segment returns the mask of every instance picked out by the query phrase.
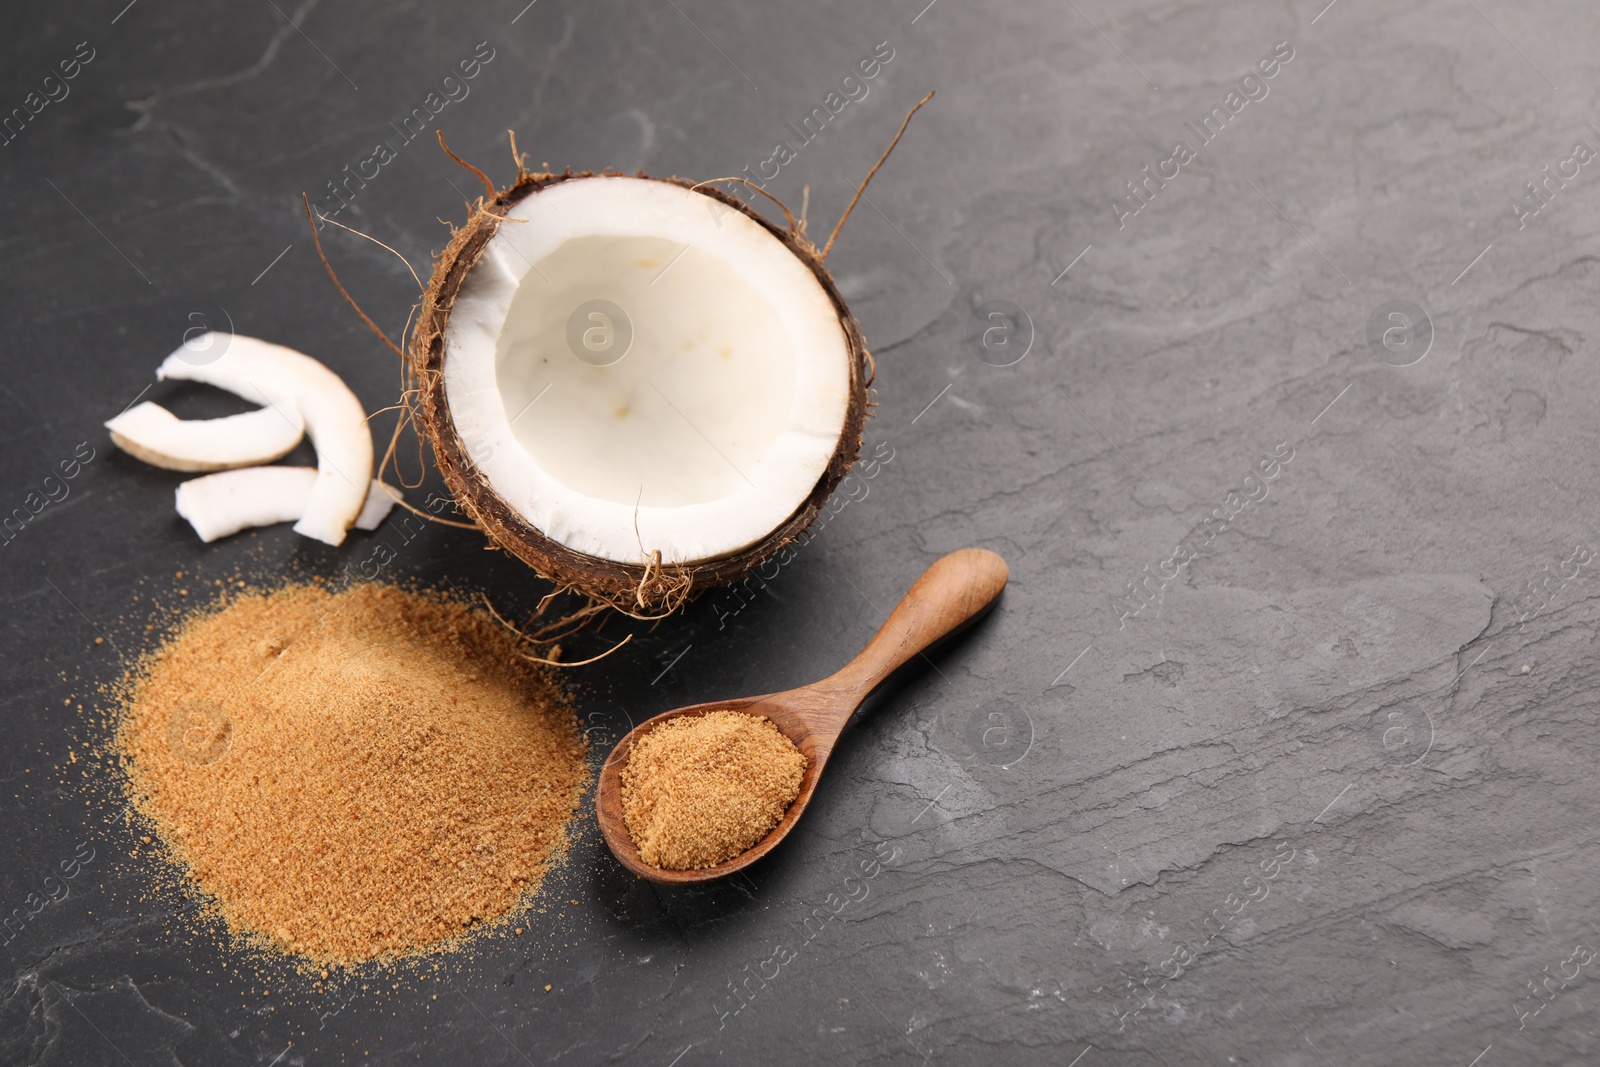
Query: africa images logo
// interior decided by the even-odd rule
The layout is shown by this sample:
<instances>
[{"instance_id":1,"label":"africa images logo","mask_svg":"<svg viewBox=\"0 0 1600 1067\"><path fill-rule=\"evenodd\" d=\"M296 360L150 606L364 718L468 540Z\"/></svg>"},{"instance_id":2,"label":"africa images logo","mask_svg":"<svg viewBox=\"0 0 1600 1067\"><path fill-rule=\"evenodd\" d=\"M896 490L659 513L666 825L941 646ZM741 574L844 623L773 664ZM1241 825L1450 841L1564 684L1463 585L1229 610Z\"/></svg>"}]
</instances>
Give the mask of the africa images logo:
<instances>
[{"instance_id":1,"label":"africa images logo","mask_svg":"<svg viewBox=\"0 0 1600 1067\"><path fill-rule=\"evenodd\" d=\"M220 760L231 747L233 728L231 719L217 702L204 699L195 699L182 704L173 712L168 724L167 738L170 750L180 762L194 766L205 766Z\"/></svg>"}]
</instances>

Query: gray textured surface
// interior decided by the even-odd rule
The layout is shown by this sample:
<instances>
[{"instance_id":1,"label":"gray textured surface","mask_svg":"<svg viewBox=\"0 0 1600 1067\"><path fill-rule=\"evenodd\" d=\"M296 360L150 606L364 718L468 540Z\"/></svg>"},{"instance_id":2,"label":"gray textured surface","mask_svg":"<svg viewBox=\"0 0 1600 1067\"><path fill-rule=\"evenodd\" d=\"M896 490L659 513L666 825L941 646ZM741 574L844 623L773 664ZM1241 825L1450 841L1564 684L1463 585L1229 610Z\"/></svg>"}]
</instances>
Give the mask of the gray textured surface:
<instances>
[{"instance_id":1,"label":"gray textured surface","mask_svg":"<svg viewBox=\"0 0 1600 1067\"><path fill-rule=\"evenodd\" d=\"M1160 3L793 5L572 3L239 5L110 1L74 10L8 11L0 106L13 108L86 38L96 58L0 152L0 304L8 314L0 392L8 512L86 440L96 457L4 547L3 911L18 907L84 841L95 857L1 952L0 1057L9 1063L1009 1063L1474 1064L1595 1062L1596 875L1593 674L1596 462L1596 166L1584 164L1523 227L1511 203L1583 143L1598 146L1594 5L1496 0ZM495 57L437 120L458 152L508 177L507 126L537 161L710 178L754 165L880 41L895 57L771 186L825 232L911 102L937 88L829 260L879 359L874 475L797 561L740 611L710 599L583 677L585 713L601 744L636 714L808 681L853 653L915 574L946 549L985 544L1008 557L1013 582L997 615L852 733L797 836L746 880L695 893L654 892L620 874L588 820L532 934L454 959L440 975L326 995L243 967L154 891L125 831L67 754L94 737L95 690L153 638L144 624L182 585L297 568L331 575L391 542L394 574L531 603L538 584L463 531L373 535L331 552L280 529L205 548L170 513L173 478L113 453L98 424L136 397L196 314L321 355L375 408L394 399L394 365L338 300L315 262L297 201L353 165L483 40ZM339 216L424 264L473 183L419 137ZM335 236L329 248L367 307L397 327L415 290L399 262L355 238ZM995 299L1026 310L1035 339L1019 364L971 349L974 308ZM1420 362L1368 346L1369 317L1391 300L1424 308L1434 339ZM1209 145L1187 131L1283 40L1295 54ZM1114 200L1183 139L1198 155L1120 227ZM1294 458L1218 533L1201 525L1281 442ZM1152 577L1193 530L1204 548L1171 582ZM219 410L201 390L160 388L183 413Z\"/></svg>"}]
</instances>

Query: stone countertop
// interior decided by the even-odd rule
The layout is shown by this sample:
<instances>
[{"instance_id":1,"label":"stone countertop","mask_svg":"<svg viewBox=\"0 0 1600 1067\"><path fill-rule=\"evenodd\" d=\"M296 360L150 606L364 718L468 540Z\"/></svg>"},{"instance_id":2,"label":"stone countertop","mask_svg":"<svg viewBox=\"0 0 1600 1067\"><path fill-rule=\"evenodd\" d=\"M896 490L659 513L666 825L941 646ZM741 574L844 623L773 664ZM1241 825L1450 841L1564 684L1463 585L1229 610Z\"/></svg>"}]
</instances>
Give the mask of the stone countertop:
<instances>
[{"instance_id":1,"label":"stone countertop","mask_svg":"<svg viewBox=\"0 0 1600 1067\"><path fill-rule=\"evenodd\" d=\"M1593 4L1303 2L895 4L584 3L105 3L10 14L0 72L0 301L10 322L0 389L5 593L2 912L19 915L3 944L0 1061L21 1064L841 1063L1210 1064L1581 1063L1600 1058L1595 1009L1598 709L1593 699L1600 381L1586 337L1599 332L1597 11ZM799 558L743 597L709 596L578 678L596 756L632 719L682 704L802 684L844 662L923 566L964 544L1001 551L1013 576L997 614L853 727L797 834L749 874L701 891L661 891L627 877L602 847L590 813L522 937L488 941L428 972L325 987L248 964L166 896L85 755L105 738L106 686L158 637L172 612L222 579L338 573L383 551L385 576L533 603L542 586L470 531L389 525L330 550L279 527L203 546L171 511L176 477L114 451L100 423L143 396L195 415L237 410L201 389L152 384L154 367L197 325L263 336L323 357L376 410L397 397L396 365L339 298L316 259L300 194L426 269L476 182L438 150L434 130L500 182L513 175L507 128L535 163L692 176L758 175L825 234L913 102L935 88L828 260L878 359L877 405L857 479ZM327 249L363 306L397 332L417 293L406 266L384 249L330 228ZM70 867L65 897L33 913L43 878ZM877 50L875 76L846 81Z\"/></svg>"}]
</instances>

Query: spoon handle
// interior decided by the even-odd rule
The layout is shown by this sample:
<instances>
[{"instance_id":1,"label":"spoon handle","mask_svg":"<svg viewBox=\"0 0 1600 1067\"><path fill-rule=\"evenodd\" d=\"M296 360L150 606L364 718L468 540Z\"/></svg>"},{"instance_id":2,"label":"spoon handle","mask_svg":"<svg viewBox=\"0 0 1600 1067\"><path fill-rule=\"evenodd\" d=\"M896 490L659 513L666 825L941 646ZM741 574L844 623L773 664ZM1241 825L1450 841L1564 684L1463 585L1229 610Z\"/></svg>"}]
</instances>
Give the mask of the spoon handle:
<instances>
[{"instance_id":1,"label":"spoon handle","mask_svg":"<svg viewBox=\"0 0 1600 1067\"><path fill-rule=\"evenodd\" d=\"M999 555L986 549L964 548L940 557L916 581L861 653L822 685L854 695L852 710L895 671L938 641L954 633L979 618L994 604L1006 584L1009 568Z\"/></svg>"}]
</instances>

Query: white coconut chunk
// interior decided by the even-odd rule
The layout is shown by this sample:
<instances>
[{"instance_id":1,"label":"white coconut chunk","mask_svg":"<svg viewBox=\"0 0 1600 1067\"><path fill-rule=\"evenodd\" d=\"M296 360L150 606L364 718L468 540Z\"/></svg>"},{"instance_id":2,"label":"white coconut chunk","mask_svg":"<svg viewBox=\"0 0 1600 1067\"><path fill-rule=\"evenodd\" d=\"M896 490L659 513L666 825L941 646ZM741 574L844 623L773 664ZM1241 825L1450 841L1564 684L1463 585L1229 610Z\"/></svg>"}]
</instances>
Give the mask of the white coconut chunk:
<instances>
[{"instance_id":1,"label":"white coconut chunk","mask_svg":"<svg viewBox=\"0 0 1600 1067\"><path fill-rule=\"evenodd\" d=\"M443 369L448 405L458 433L490 485L529 524L570 549L609 560L636 564L658 549L668 565L706 560L737 552L765 538L805 503L838 447L850 400L852 356L837 309L813 273L780 241L752 219L678 185L629 177L566 180L519 201L467 278L451 310Z\"/></svg>"},{"instance_id":2,"label":"white coconut chunk","mask_svg":"<svg viewBox=\"0 0 1600 1067\"><path fill-rule=\"evenodd\" d=\"M176 490L176 512L189 521L202 541L208 543L249 528L299 520L305 512L320 476L316 468L293 466L262 466L227 471L185 481ZM402 494L377 480L373 480L354 525L363 530L377 529Z\"/></svg>"},{"instance_id":3,"label":"white coconut chunk","mask_svg":"<svg viewBox=\"0 0 1600 1067\"><path fill-rule=\"evenodd\" d=\"M355 528L365 531L375 530L388 516L395 505L403 499L403 494L397 489L374 478L371 485L362 509L354 524Z\"/></svg>"},{"instance_id":4,"label":"white coconut chunk","mask_svg":"<svg viewBox=\"0 0 1600 1067\"><path fill-rule=\"evenodd\" d=\"M199 420L181 419L157 403L146 401L105 423L115 445L144 462L167 469L183 471L214 471L269 463L292 451L304 434L304 423L297 405L288 398L280 398L273 406L222 418Z\"/></svg>"},{"instance_id":5,"label":"white coconut chunk","mask_svg":"<svg viewBox=\"0 0 1600 1067\"><path fill-rule=\"evenodd\" d=\"M159 377L201 382L222 388L269 407L283 407L284 397L297 408L319 457L316 481L295 526L296 532L337 547L362 511L372 476L373 450L365 413L357 397L336 374L318 361L295 350L242 335L212 338L209 334L168 357L157 372ZM184 355L195 350L208 350L208 345L220 345L224 354L210 363L192 363Z\"/></svg>"}]
</instances>

